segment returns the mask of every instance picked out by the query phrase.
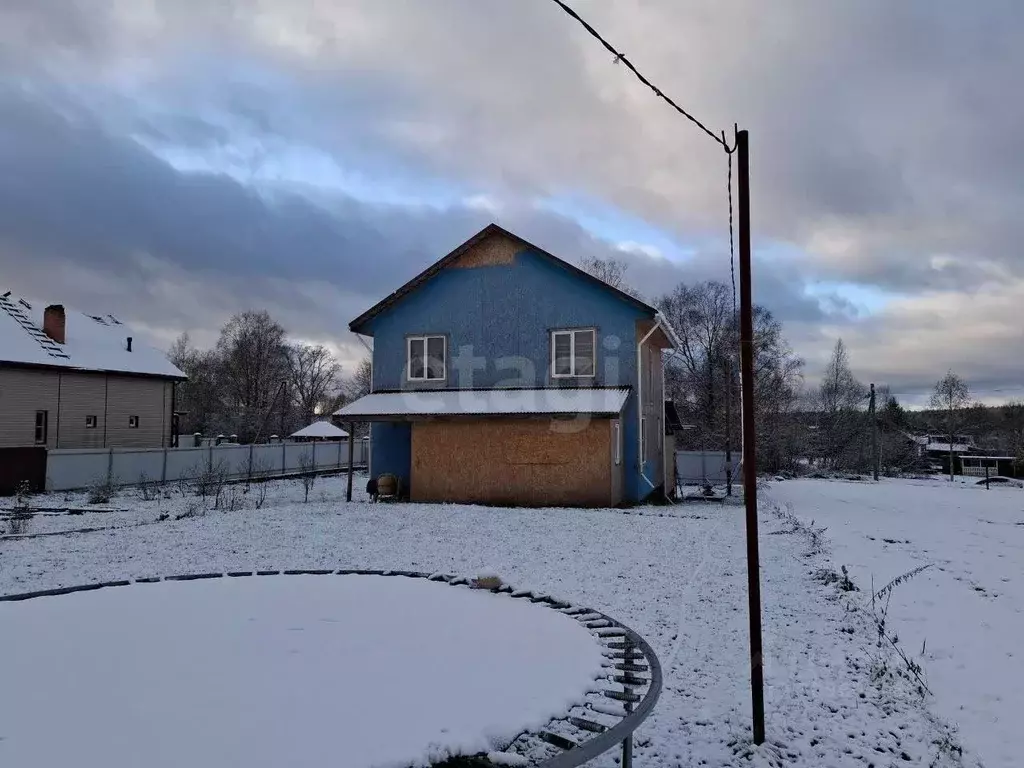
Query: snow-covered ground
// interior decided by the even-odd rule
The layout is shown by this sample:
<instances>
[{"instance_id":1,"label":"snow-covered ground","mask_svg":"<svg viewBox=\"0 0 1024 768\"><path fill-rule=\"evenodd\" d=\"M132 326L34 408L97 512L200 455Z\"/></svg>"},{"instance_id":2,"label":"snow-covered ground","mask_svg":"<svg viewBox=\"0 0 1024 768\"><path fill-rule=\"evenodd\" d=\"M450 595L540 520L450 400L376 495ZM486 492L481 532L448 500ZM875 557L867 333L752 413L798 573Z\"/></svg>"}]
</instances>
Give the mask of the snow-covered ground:
<instances>
[{"instance_id":1,"label":"snow-covered ground","mask_svg":"<svg viewBox=\"0 0 1024 768\"><path fill-rule=\"evenodd\" d=\"M5 667L0 719L6 736L0 746L4 764L29 768L85 764L115 768L200 766L205 765L397 767L502 748L523 730L540 728L581 700L603 671L602 647L582 624L553 609L503 595L421 579L364 575L293 575L137 584L5 604L0 611L0 634L6 654L18 663Z\"/></svg>"},{"instance_id":2,"label":"snow-covered ground","mask_svg":"<svg viewBox=\"0 0 1024 768\"><path fill-rule=\"evenodd\" d=\"M922 662L925 678L934 696L934 709L945 721L959 725L961 738L990 768L1024 765L1024 731L1020 728L1024 701L1024 489L984 487L937 480L884 480L878 483L802 479L772 484L768 496L791 507L795 515L826 529L836 566L846 565L852 578L866 597L874 581L875 591L902 574L925 565L930 567L893 589L886 623L913 660Z\"/></svg>"},{"instance_id":3,"label":"snow-covered ground","mask_svg":"<svg viewBox=\"0 0 1024 768\"><path fill-rule=\"evenodd\" d=\"M807 556L808 540L766 510L761 519L768 744L751 749L745 554L742 508L718 503L692 503L678 507L629 510L517 509L446 505L372 505L364 502L357 477L357 502L345 504L343 479L318 480L305 505L300 482L272 483L263 509L252 509L253 490L234 511L197 511L192 498L176 495L147 502L126 491L109 506L127 510L115 529L0 540L0 593L158 574L293 567L382 568L473 574L497 572L506 583L537 590L606 612L632 626L652 644L664 667L664 690L654 713L636 735L636 765L649 766L874 766L959 766L955 736L934 719L907 679L882 670L889 651L875 648L872 626L862 614L850 610L842 593L816 576L829 562L827 555ZM84 516L71 516L59 524L69 531ZM615 765L611 752L597 761L598 767ZM4 684L0 696L20 696ZM88 766L88 755L79 755L76 765ZM4 741L0 737L0 764L4 764Z\"/></svg>"}]
</instances>

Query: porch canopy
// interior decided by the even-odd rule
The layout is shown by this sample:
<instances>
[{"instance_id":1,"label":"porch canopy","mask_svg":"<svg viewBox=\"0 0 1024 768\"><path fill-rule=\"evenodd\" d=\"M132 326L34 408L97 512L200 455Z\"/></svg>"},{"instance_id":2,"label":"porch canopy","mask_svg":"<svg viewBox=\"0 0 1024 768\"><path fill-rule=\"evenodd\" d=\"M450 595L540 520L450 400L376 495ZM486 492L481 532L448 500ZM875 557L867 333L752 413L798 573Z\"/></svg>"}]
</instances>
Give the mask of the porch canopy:
<instances>
[{"instance_id":1,"label":"porch canopy","mask_svg":"<svg viewBox=\"0 0 1024 768\"><path fill-rule=\"evenodd\" d=\"M595 387L575 388L562 388L459 390L424 390L374 393L364 396L336 411L334 415L338 420L381 421L400 421L438 417L508 417L588 415L602 417L615 417L620 414L630 391L629 387Z\"/></svg>"}]
</instances>

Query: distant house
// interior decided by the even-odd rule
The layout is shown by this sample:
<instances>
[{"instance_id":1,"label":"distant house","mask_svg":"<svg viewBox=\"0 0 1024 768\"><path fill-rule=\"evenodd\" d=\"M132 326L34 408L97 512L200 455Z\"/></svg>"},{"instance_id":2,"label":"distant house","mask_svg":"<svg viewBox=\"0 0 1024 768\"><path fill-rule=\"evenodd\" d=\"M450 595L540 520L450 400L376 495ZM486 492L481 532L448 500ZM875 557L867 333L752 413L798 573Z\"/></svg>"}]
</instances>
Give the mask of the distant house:
<instances>
[{"instance_id":1,"label":"distant house","mask_svg":"<svg viewBox=\"0 0 1024 768\"><path fill-rule=\"evenodd\" d=\"M412 500L531 505L610 505L641 500L666 487L664 392L662 350L674 347L674 334L653 306L615 288L492 223L350 323L352 332L374 337L372 392L334 413L336 421L371 421L371 474L395 473Z\"/></svg>"},{"instance_id":2,"label":"distant house","mask_svg":"<svg viewBox=\"0 0 1024 768\"><path fill-rule=\"evenodd\" d=\"M61 304L45 304L11 296L10 290L0 298L0 448L39 446L50 448L161 447L170 445L174 433L175 383L186 378L161 352L135 341L131 330L112 315L89 315L65 309Z\"/></svg>"}]
</instances>

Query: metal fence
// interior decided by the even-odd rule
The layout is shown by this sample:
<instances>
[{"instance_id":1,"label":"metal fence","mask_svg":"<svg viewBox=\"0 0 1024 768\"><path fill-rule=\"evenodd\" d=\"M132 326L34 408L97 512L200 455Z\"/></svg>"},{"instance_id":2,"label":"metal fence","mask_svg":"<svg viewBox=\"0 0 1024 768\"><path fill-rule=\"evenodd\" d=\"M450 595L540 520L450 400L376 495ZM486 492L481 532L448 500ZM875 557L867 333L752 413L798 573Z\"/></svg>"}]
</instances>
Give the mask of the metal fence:
<instances>
[{"instance_id":1,"label":"metal fence","mask_svg":"<svg viewBox=\"0 0 1024 768\"><path fill-rule=\"evenodd\" d=\"M142 449L56 449L47 452L46 471L46 489L50 491L81 489L108 478L117 485L130 485L142 482L171 482L196 478L205 472L216 470L227 479L242 479L250 477L278 477L310 471L322 472L343 469L348 466L348 442L282 442L257 445L211 445L203 447ZM356 440L354 446L353 464L362 467L367 465L368 441Z\"/></svg>"},{"instance_id":2,"label":"metal fence","mask_svg":"<svg viewBox=\"0 0 1024 768\"><path fill-rule=\"evenodd\" d=\"M710 483L715 484L726 482L726 474L727 464L725 452L717 451L676 451L675 455L677 482L681 485ZM740 451L732 451L732 477L738 481L739 477L738 470L740 462Z\"/></svg>"}]
</instances>

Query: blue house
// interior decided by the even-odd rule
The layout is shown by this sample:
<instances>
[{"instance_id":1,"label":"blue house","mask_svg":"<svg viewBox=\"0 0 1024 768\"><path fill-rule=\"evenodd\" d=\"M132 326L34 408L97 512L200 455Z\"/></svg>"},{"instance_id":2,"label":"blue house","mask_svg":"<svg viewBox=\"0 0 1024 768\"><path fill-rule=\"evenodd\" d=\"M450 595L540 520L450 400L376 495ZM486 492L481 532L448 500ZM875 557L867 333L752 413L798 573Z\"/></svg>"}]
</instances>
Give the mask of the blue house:
<instances>
[{"instance_id":1,"label":"blue house","mask_svg":"<svg viewBox=\"0 0 1024 768\"><path fill-rule=\"evenodd\" d=\"M673 348L675 335L653 306L617 289L492 223L350 323L351 331L373 338L372 392L335 412L335 421L371 421L370 475L395 474L410 500L541 506L605 506L641 501L665 486L663 350Z\"/></svg>"}]
</instances>

